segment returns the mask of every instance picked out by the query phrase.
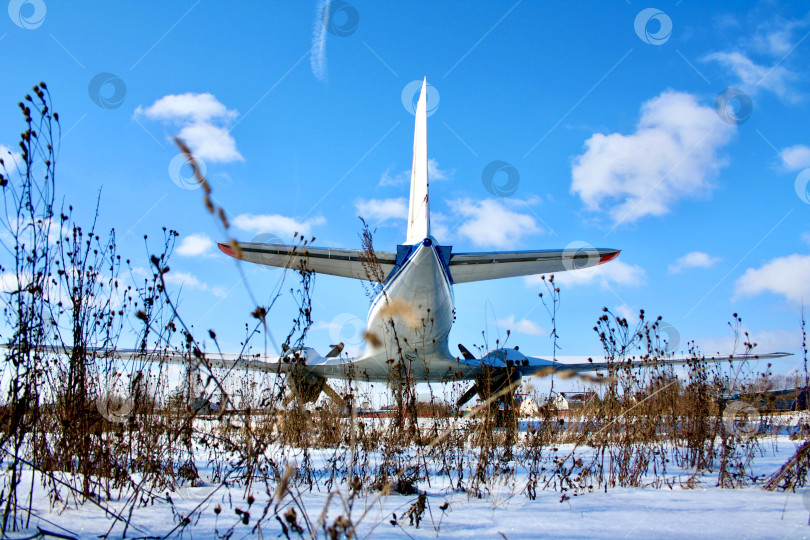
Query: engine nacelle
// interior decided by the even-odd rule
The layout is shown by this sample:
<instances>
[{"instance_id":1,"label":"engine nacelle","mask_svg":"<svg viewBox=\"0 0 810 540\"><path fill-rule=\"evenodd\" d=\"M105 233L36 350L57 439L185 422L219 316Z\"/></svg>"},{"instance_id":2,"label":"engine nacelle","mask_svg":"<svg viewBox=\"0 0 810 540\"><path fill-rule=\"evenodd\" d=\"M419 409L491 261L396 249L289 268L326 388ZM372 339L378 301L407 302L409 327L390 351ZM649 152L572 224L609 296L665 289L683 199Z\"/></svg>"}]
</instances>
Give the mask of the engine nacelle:
<instances>
[{"instance_id":1,"label":"engine nacelle","mask_svg":"<svg viewBox=\"0 0 810 540\"><path fill-rule=\"evenodd\" d=\"M287 382L291 391L294 396L298 397L301 403L315 403L326 386L326 379L322 377L307 371L301 366L300 368L291 370L288 374Z\"/></svg>"},{"instance_id":2,"label":"engine nacelle","mask_svg":"<svg viewBox=\"0 0 810 540\"><path fill-rule=\"evenodd\" d=\"M283 363L301 363L306 364L313 363L319 359L324 358L314 348L308 347L298 347L294 349L288 349L281 357Z\"/></svg>"},{"instance_id":3,"label":"engine nacelle","mask_svg":"<svg viewBox=\"0 0 810 540\"><path fill-rule=\"evenodd\" d=\"M484 364L496 368L520 366L529 366L529 359L525 355L515 348L501 348L489 351L480 361Z\"/></svg>"},{"instance_id":4,"label":"engine nacelle","mask_svg":"<svg viewBox=\"0 0 810 540\"><path fill-rule=\"evenodd\" d=\"M331 358L339 355L343 348L344 344L339 342L325 357L310 347L301 347L294 349L288 349L281 358L283 363L287 365L285 370L287 383L291 392L284 402L285 407L292 399L297 398L301 404L316 402L323 391L331 400L340 406L345 406L345 401L327 382L324 377L309 370L307 366L312 366L326 362Z\"/></svg>"}]
</instances>

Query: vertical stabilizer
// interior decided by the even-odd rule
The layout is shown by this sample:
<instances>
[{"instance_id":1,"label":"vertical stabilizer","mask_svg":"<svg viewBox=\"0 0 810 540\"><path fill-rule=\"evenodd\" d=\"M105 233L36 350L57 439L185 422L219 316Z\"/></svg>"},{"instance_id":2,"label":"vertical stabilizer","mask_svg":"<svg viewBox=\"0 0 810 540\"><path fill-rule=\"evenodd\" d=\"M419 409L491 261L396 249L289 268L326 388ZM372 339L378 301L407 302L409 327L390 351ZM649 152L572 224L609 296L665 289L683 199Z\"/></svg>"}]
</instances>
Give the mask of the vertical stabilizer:
<instances>
[{"instance_id":1,"label":"vertical stabilizer","mask_svg":"<svg viewBox=\"0 0 810 540\"><path fill-rule=\"evenodd\" d=\"M415 114L415 126L408 219L408 224L406 244L414 244L420 242L429 235L428 167L426 124L426 98L427 94L425 77L422 87Z\"/></svg>"}]
</instances>

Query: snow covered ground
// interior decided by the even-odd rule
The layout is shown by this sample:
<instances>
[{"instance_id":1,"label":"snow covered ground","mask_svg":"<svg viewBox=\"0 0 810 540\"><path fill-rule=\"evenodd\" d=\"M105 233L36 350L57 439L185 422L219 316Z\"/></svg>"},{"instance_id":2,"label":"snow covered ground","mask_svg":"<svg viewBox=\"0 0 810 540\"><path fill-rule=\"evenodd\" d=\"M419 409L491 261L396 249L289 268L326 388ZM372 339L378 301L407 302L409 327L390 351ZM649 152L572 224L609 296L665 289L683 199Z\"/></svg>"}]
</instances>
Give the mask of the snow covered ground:
<instances>
[{"instance_id":1,"label":"snow covered ground","mask_svg":"<svg viewBox=\"0 0 810 540\"><path fill-rule=\"evenodd\" d=\"M356 497L351 508L345 507L346 487L341 495L315 491L294 493L305 509L312 527L323 537L322 523L333 524L338 515L349 516L357 526L357 537L388 538L429 537L468 538L532 538L553 537L576 538L685 538L802 538L810 536L810 494L767 492L756 486L739 489L721 489L715 486L717 475L705 475L694 489L683 488L678 481L673 488L617 488L582 494L561 503L559 491L539 490L535 501L520 493L527 479L518 472L513 485L489 484L489 497L479 499L449 489L446 479L440 477L417 485L427 495L425 510L418 528L404 515L418 499L417 495L381 495L375 491ZM232 538L277 537L283 532L280 522L271 517L263 521L260 531L254 527L269 498L263 486L257 485L252 494L255 499L249 506L243 489L212 486L185 488L170 494L174 505L159 500L136 509L130 514L125 500L103 501L103 505L130 517L127 537L164 536L168 534L196 539L217 538L232 528ZM99 507L90 503L61 510L51 509L45 492L38 487L33 504L35 514L26 530L10 535L17 538L32 537L38 525L45 530L83 538L92 538L110 532L111 537L123 536L123 526ZM799 443L780 436L763 439L764 455L757 455L753 464L754 475L772 474L790 457ZM192 515L191 522L184 530L176 528L182 516ZM249 524L243 525L236 509L250 512ZM283 515L291 499L288 495L279 514ZM668 476L678 478L679 471L673 469ZM304 527L300 509L297 522ZM396 513L399 525L390 524ZM214 510L217 505L222 509L218 516ZM30 485L30 474L23 485Z\"/></svg>"}]
</instances>

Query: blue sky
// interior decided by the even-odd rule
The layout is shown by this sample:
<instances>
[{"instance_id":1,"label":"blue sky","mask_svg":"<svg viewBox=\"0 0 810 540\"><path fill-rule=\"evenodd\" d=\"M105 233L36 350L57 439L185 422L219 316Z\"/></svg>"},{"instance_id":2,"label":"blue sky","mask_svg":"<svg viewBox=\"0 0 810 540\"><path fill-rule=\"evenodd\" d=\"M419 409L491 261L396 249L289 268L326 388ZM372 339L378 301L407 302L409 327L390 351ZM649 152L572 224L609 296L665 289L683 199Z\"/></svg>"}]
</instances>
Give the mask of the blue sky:
<instances>
[{"instance_id":1,"label":"blue sky","mask_svg":"<svg viewBox=\"0 0 810 540\"><path fill-rule=\"evenodd\" d=\"M807 3L603 2L336 2L329 29L321 23L324 1L218 3L211 0L131 3L12 0L0 26L0 52L4 74L0 92L0 144L13 149L22 126L16 103L39 80L47 81L64 128L57 173L60 193L85 216L91 215L97 191L102 190L101 230L116 227L121 251L142 267L148 266L142 235L158 238L162 226L179 230L181 239L171 267L175 286L184 283L181 312L200 332L214 327L226 348L237 348L252 307L232 261L214 249L222 235L203 207L201 191L187 188L171 137L181 133L205 163L216 201L228 211L236 238L249 241L261 232L288 240L293 230L317 237L316 246L359 247L360 213L376 226L376 248L390 251L403 240L413 128L407 85L426 76L439 103L427 121L434 236L457 251L547 249L586 245L623 249L619 259L596 270L560 276L562 302L557 323L563 355L597 355L601 347L592 328L604 305L621 314L661 315L677 332L681 350L693 338L708 352L729 352L731 313L738 312L761 350L800 352L800 304L810 298L810 234L808 109L809 16ZM457 321L450 343L482 344L481 330L487 330L490 345L510 327L510 343L534 355L551 355L550 321L537 295L542 289L536 279L513 279L456 286ZM357 346L369 303L359 282L319 275L315 281L314 326L309 344L324 353L339 338ZM485 188L481 173L492 161L508 162L520 176L516 192L507 198ZM247 277L260 298L267 298L282 273L246 266ZM285 336L294 304L286 294L275 307L272 328L277 339ZM779 369L786 372L801 364L796 357Z\"/></svg>"}]
</instances>

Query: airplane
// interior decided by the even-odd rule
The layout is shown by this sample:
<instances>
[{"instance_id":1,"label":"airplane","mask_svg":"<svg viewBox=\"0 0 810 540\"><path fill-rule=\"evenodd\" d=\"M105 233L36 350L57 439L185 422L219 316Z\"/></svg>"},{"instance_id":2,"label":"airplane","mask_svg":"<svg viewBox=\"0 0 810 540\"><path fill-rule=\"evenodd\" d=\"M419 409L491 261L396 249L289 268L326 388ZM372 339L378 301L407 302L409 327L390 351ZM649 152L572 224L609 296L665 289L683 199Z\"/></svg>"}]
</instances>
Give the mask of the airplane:
<instances>
[{"instance_id":1,"label":"airplane","mask_svg":"<svg viewBox=\"0 0 810 540\"><path fill-rule=\"evenodd\" d=\"M406 383L470 380L475 382L456 403L459 407L477 395L483 400L513 390L523 376L552 371L582 372L608 369L613 363L588 361L571 364L561 364L552 360L527 356L516 348L499 348L478 359L460 344L461 357L450 353L448 340L455 316L453 286L471 282L582 269L607 263L619 256L619 249L554 250L455 253L451 246L443 246L431 235L427 140L427 82L424 78L416 109L406 240L393 251L375 251L372 255L361 250L321 248L259 243L217 244L225 254L247 262L290 269L303 268L312 272L378 282L379 290L369 309L364 352L357 358L340 357L343 345L339 343L324 357L308 346L288 352L275 362L253 361L240 367L289 374L290 389L304 402L315 402L323 390L335 401L340 401L336 392L326 383L326 379L349 379L373 382L392 382L392 375ZM706 357L706 362L735 361L784 357L786 353ZM666 364L685 364L691 359L665 359ZM638 360L633 366L650 365ZM227 365L237 368L233 360Z\"/></svg>"},{"instance_id":2,"label":"airplane","mask_svg":"<svg viewBox=\"0 0 810 540\"><path fill-rule=\"evenodd\" d=\"M338 404L345 404L343 398L327 383L327 379L338 379L401 384L434 383L465 380L473 382L456 403L459 408L477 395L484 402L511 396L524 376L557 372L577 373L611 369L617 365L608 361L567 363L525 355L516 348L498 348L477 359L464 345L459 345L460 357L451 353L448 340L455 317L453 286L459 284L512 277L573 271L608 263L620 255L619 249L551 250L456 253L451 246L442 245L431 235L426 112L427 81L425 77L416 108L409 205L405 241L393 251L373 251L261 243L218 243L219 249L227 255L250 263L376 282L378 291L369 309L364 352L355 358L342 357L343 343L336 345L324 357L310 347L287 348L280 356L219 354L200 362L207 366L285 374L291 392L284 405L295 398L301 403L316 402L322 392ZM788 353L713 356L702 358L706 362L737 361L780 358ZM135 350L118 350L115 355L121 358L143 358L143 353ZM629 359L622 364L633 368L651 365L649 361ZM690 358L667 358L659 361L668 364L685 364L695 360ZM169 363L189 363L187 356L175 355L163 359Z\"/></svg>"}]
</instances>

